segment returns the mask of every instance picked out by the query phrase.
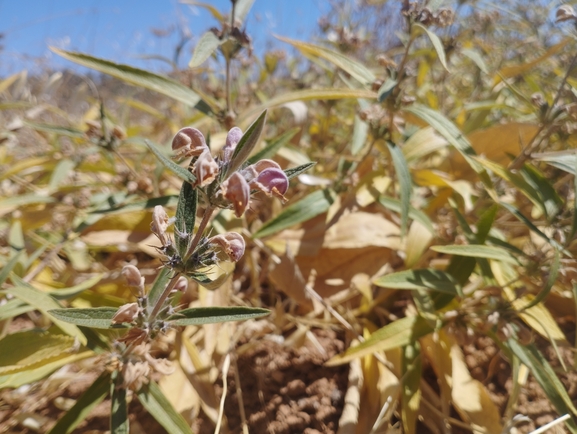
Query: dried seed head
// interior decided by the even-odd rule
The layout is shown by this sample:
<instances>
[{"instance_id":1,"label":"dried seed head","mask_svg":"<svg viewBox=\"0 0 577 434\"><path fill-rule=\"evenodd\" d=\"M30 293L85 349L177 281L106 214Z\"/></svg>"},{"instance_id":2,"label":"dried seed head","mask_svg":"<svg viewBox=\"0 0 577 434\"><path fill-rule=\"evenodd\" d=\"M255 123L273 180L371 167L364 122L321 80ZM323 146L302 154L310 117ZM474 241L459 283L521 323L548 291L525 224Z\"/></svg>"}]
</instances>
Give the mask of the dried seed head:
<instances>
[{"instance_id":1,"label":"dried seed head","mask_svg":"<svg viewBox=\"0 0 577 434\"><path fill-rule=\"evenodd\" d=\"M111 320L112 324L132 323L137 317L140 310L140 308L136 302L130 303L121 306Z\"/></svg>"},{"instance_id":2,"label":"dried seed head","mask_svg":"<svg viewBox=\"0 0 577 434\"><path fill-rule=\"evenodd\" d=\"M209 243L218 246L222 247L224 251L232 261L237 262L241 259L244 253L245 249L245 242L243 237L239 234L234 232L227 233L215 236L209 239Z\"/></svg>"},{"instance_id":3,"label":"dried seed head","mask_svg":"<svg viewBox=\"0 0 577 434\"><path fill-rule=\"evenodd\" d=\"M577 17L574 10L572 6L568 4L566 4L559 7L556 12L556 20L555 22L557 23L570 20L576 20Z\"/></svg>"},{"instance_id":4,"label":"dried seed head","mask_svg":"<svg viewBox=\"0 0 577 434\"><path fill-rule=\"evenodd\" d=\"M223 196L232 203L236 216L241 217L248 206L250 198L250 189L249 185L242 175L235 171L222 185L223 192Z\"/></svg>"},{"instance_id":5,"label":"dried seed head","mask_svg":"<svg viewBox=\"0 0 577 434\"><path fill-rule=\"evenodd\" d=\"M195 128L189 127L185 127L178 131L172 141L172 150L190 156L198 156L208 149L204 136L200 131Z\"/></svg>"},{"instance_id":6,"label":"dried seed head","mask_svg":"<svg viewBox=\"0 0 577 434\"><path fill-rule=\"evenodd\" d=\"M194 168L194 174L196 177L195 187L198 186L203 187L212 183L216 178L219 172L219 167L218 165L212 156L209 149L208 148L200 155L195 163Z\"/></svg>"}]
</instances>

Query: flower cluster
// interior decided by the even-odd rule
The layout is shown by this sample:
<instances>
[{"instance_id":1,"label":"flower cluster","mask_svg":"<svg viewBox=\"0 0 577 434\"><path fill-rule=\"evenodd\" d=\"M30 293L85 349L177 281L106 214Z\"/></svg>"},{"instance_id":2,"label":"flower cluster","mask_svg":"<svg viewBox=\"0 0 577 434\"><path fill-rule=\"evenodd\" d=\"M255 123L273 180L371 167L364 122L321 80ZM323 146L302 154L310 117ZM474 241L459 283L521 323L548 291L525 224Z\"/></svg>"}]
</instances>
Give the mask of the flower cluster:
<instances>
[{"instance_id":1,"label":"flower cluster","mask_svg":"<svg viewBox=\"0 0 577 434\"><path fill-rule=\"evenodd\" d=\"M210 187L205 190L210 193L206 195L210 205L222 207L233 207L236 217L241 217L250 205L251 192L260 191L269 196L274 196L286 201L284 195L288 189L289 181L286 175L277 163L272 160L266 159L261 160L243 169L230 171L231 168L237 166L234 161L235 151L243 136L241 129L237 127L232 128L227 135L226 142L219 156L213 158L204 136L198 129L187 127L177 132L172 142L172 148L180 157L193 157L191 168L196 180L193 186L201 188Z\"/></svg>"}]
</instances>

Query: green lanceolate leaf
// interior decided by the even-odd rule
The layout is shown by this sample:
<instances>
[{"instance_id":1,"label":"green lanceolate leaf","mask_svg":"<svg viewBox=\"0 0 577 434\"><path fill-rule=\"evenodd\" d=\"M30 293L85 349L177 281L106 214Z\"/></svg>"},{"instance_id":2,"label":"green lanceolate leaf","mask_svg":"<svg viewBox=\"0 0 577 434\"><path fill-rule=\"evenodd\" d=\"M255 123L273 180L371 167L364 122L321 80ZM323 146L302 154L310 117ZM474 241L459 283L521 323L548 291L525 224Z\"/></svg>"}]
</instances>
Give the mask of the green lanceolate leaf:
<instances>
[{"instance_id":1,"label":"green lanceolate leaf","mask_svg":"<svg viewBox=\"0 0 577 434\"><path fill-rule=\"evenodd\" d=\"M235 13L234 18L242 23L244 22L255 0L236 0L234 8Z\"/></svg>"},{"instance_id":2,"label":"green lanceolate leaf","mask_svg":"<svg viewBox=\"0 0 577 434\"><path fill-rule=\"evenodd\" d=\"M369 127L367 122L362 121L358 115L355 115L354 125L353 130L353 136L351 144L351 153L353 156L358 154L364 146L366 142L368 135Z\"/></svg>"},{"instance_id":3,"label":"green lanceolate leaf","mask_svg":"<svg viewBox=\"0 0 577 434\"><path fill-rule=\"evenodd\" d=\"M13 298L0 306L0 322L6 319L13 318L17 316L34 310L34 308L25 302L16 298Z\"/></svg>"},{"instance_id":4,"label":"green lanceolate leaf","mask_svg":"<svg viewBox=\"0 0 577 434\"><path fill-rule=\"evenodd\" d=\"M377 93L377 98L379 102L382 102L386 100L390 94L391 94L398 83L397 81L390 78L387 78L387 79L380 87Z\"/></svg>"},{"instance_id":5,"label":"green lanceolate leaf","mask_svg":"<svg viewBox=\"0 0 577 434\"><path fill-rule=\"evenodd\" d=\"M422 211L410 206L408 214L410 218L419 222L433 234L435 233L435 228L434 230L433 224L429 217ZM390 210L401 214L402 206L400 200L384 196L380 196L378 200L381 205Z\"/></svg>"},{"instance_id":6,"label":"green lanceolate leaf","mask_svg":"<svg viewBox=\"0 0 577 434\"><path fill-rule=\"evenodd\" d=\"M401 237L405 236L407 231L408 225L411 192L412 190L412 181L408 166L401 149L391 142L387 142L388 149L391 154L397 176L400 186L401 219Z\"/></svg>"},{"instance_id":7,"label":"green lanceolate leaf","mask_svg":"<svg viewBox=\"0 0 577 434\"><path fill-rule=\"evenodd\" d=\"M560 263L560 254L558 250L554 250L554 257L550 268L548 277L542 289L536 297L530 302L520 310L526 310L536 305L545 299L550 292L559 275Z\"/></svg>"},{"instance_id":8,"label":"green lanceolate leaf","mask_svg":"<svg viewBox=\"0 0 577 434\"><path fill-rule=\"evenodd\" d=\"M463 49L460 53L472 60L479 68L483 73L487 74L489 73L488 68L482 56L478 51L471 49Z\"/></svg>"},{"instance_id":9,"label":"green lanceolate leaf","mask_svg":"<svg viewBox=\"0 0 577 434\"><path fill-rule=\"evenodd\" d=\"M415 433L418 417L418 413L420 405L421 391L420 386L422 370L422 360L419 342L415 341L403 349L402 354L402 420L405 433Z\"/></svg>"},{"instance_id":10,"label":"green lanceolate leaf","mask_svg":"<svg viewBox=\"0 0 577 434\"><path fill-rule=\"evenodd\" d=\"M387 325L376 331L364 342L354 347L349 348L345 353L335 356L325 363L328 366L335 366L350 362L353 359L365 356L371 354L376 351L384 351L409 345L413 343L420 338L434 331L429 325L426 320L419 316L411 316L402 318Z\"/></svg>"},{"instance_id":11,"label":"green lanceolate leaf","mask_svg":"<svg viewBox=\"0 0 577 434\"><path fill-rule=\"evenodd\" d=\"M63 300L71 298L76 296L80 294L86 290L91 288L102 279L103 275L102 274L93 277L77 285L67 288L57 289L50 292L51 296L58 300Z\"/></svg>"},{"instance_id":12,"label":"green lanceolate leaf","mask_svg":"<svg viewBox=\"0 0 577 434\"><path fill-rule=\"evenodd\" d=\"M111 374L105 371L84 393L67 412L53 427L47 434L70 434L82 422L83 422L91 411L95 407L103 400L110 390L111 378Z\"/></svg>"},{"instance_id":13,"label":"green lanceolate leaf","mask_svg":"<svg viewBox=\"0 0 577 434\"><path fill-rule=\"evenodd\" d=\"M305 42L293 40L277 36L278 39L292 45L304 54L319 58L323 58L346 72L366 87L370 87L371 85L376 79L375 75L367 68L363 65L348 57L340 53L320 46Z\"/></svg>"},{"instance_id":14,"label":"green lanceolate leaf","mask_svg":"<svg viewBox=\"0 0 577 434\"><path fill-rule=\"evenodd\" d=\"M459 284L449 273L434 269L416 269L414 270L409 270L388 274L378 278L373 281L375 285L386 288L409 290L419 290L424 289L456 295L459 293Z\"/></svg>"},{"instance_id":15,"label":"green lanceolate leaf","mask_svg":"<svg viewBox=\"0 0 577 434\"><path fill-rule=\"evenodd\" d=\"M309 220L327 211L334 200L333 194L329 189L315 191L297 202L284 209L278 216L264 224L257 232L253 234L253 238L260 238L268 236L295 225Z\"/></svg>"},{"instance_id":16,"label":"green lanceolate leaf","mask_svg":"<svg viewBox=\"0 0 577 434\"><path fill-rule=\"evenodd\" d=\"M437 35L424 26L420 24L416 23L415 26L423 30L427 35L431 41L441 63L445 70L449 72L448 66L447 65L445 52L444 48L443 43Z\"/></svg>"},{"instance_id":17,"label":"green lanceolate leaf","mask_svg":"<svg viewBox=\"0 0 577 434\"><path fill-rule=\"evenodd\" d=\"M10 334L0 340L0 375L4 375L31 370L63 358L72 353L74 346L74 338L63 334L57 334L36 330L29 330Z\"/></svg>"},{"instance_id":18,"label":"green lanceolate leaf","mask_svg":"<svg viewBox=\"0 0 577 434\"><path fill-rule=\"evenodd\" d=\"M558 214L563 205L563 201L549 180L538 170L532 165L526 163L520 170L521 174L525 179L535 190L539 196L544 207L547 215L550 218Z\"/></svg>"},{"instance_id":19,"label":"green lanceolate leaf","mask_svg":"<svg viewBox=\"0 0 577 434\"><path fill-rule=\"evenodd\" d=\"M0 270L0 286L5 282L8 277L10 273L19 261L20 260L20 256L25 252L24 250L20 250L6 263L2 267Z\"/></svg>"},{"instance_id":20,"label":"green lanceolate leaf","mask_svg":"<svg viewBox=\"0 0 577 434\"><path fill-rule=\"evenodd\" d=\"M265 110L260 115L251 125L243 135L236 147L227 170L227 174L225 177L231 174L243 165L257 144L265 125L266 121L267 111Z\"/></svg>"},{"instance_id":21,"label":"green lanceolate leaf","mask_svg":"<svg viewBox=\"0 0 577 434\"><path fill-rule=\"evenodd\" d=\"M564 171L572 174L577 176L577 155L574 150L566 151L552 152L533 154L531 155L532 159L538 161L542 161L550 165L558 168Z\"/></svg>"},{"instance_id":22,"label":"green lanceolate leaf","mask_svg":"<svg viewBox=\"0 0 577 434\"><path fill-rule=\"evenodd\" d=\"M168 434L193 434L191 429L183 417L176 411L172 405L164 395L158 385L151 380L150 383L143 386L137 394L139 401L143 406L166 430Z\"/></svg>"},{"instance_id":23,"label":"green lanceolate leaf","mask_svg":"<svg viewBox=\"0 0 577 434\"><path fill-rule=\"evenodd\" d=\"M171 316L167 320L173 325L180 326L197 325L245 320L262 317L270 314L269 310L260 308L242 307L233 307L203 307L184 309Z\"/></svg>"},{"instance_id":24,"label":"green lanceolate leaf","mask_svg":"<svg viewBox=\"0 0 577 434\"><path fill-rule=\"evenodd\" d=\"M34 123L28 121L24 121L24 125L28 127L37 131L52 133L61 136L66 136L76 138L81 138L86 137L82 131L72 128L59 126L55 125Z\"/></svg>"},{"instance_id":25,"label":"green lanceolate leaf","mask_svg":"<svg viewBox=\"0 0 577 434\"><path fill-rule=\"evenodd\" d=\"M574 406L564 386L549 363L536 347L533 343L526 345L522 345L514 339L509 339L505 345L519 358L521 362L527 366L553 405L561 415L570 414L577 417L577 410ZM577 433L577 425L572 419L568 419L567 424L573 434Z\"/></svg>"},{"instance_id":26,"label":"green lanceolate leaf","mask_svg":"<svg viewBox=\"0 0 577 434\"><path fill-rule=\"evenodd\" d=\"M171 270L170 268L163 268L159 273L154 282L152 287L149 292L148 297L148 306L155 306L162 293L166 287L170 278Z\"/></svg>"},{"instance_id":27,"label":"green lanceolate leaf","mask_svg":"<svg viewBox=\"0 0 577 434\"><path fill-rule=\"evenodd\" d=\"M220 40L212 31L208 31L202 35L194 49L193 55L189 63L189 68L194 68L199 66L207 60L217 49L221 45L223 41Z\"/></svg>"},{"instance_id":28,"label":"green lanceolate leaf","mask_svg":"<svg viewBox=\"0 0 577 434\"><path fill-rule=\"evenodd\" d=\"M193 235L196 215L197 201L197 191L191 184L184 182L181 188L178 205L176 211L176 215L174 237L176 248L182 259L185 260L189 247L189 243L192 239Z\"/></svg>"},{"instance_id":29,"label":"green lanceolate leaf","mask_svg":"<svg viewBox=\"0 0 577 434\"><path fill-rule=\"evenodd\" d=\"M83 345L86 344L86 338L76 326L62 321L50 314L50 310L57 309L62 307L54 298L42 291L38 290L13 274L10 278L16 286L3 291L5 293L10 294L29 304L50 318L54 323L59 328L69 335L77 338Z\"/></svg>"},{"instance_id":30,"label":"green lanceolate leaf","mask_svg":"<svg viewBox=\"0 0 577 434\"><path fill-rule=\"evenodd\" d=\"M129 434L129 423L126 396L126 389L122 384L122 374L117 371L112 375L115 376L114 382L110 385L111 401L111 406L110 429L112 434Z\"/></svg>"},{"instance_id":31,"label":"green lanceolate leaf","mask_svg":"<svg viewBox=\"0 0 577 434\"><path fill-rule=\"evenodd\" d=\"M57 309L49 310L48 313L60 321L61 321L80 326L99 329L122 328L124 327L121 325L112 325L111 321L118 310L117 308L109 307L100 307L96 308L77 308Z\"/></svg>"},{"instance_id":32,"label":"green lanceolate leaf","mask_svg":"<svg viewBox=\"0 0 577 434\"><path fill-rule=\"evenodd\" d=\"M252 156L247 160L247 164L253 164L262 159L267 159L272 157L284 146L289 143L292 138L297 134L300 128L294 128L289 130L280 136L271 141L266 147Z\"/></svg>"},{"instance_id":33,"label":"green lanceolate leaf","mask_svg":"<svg viewBox=\"0 0 577 434\"><path fill-rule=\"evenodd\" d=\"M312 167L317 163L315 162L310 162L312 163L308 163L298 166L299 167L284 170L284 172L289 180L303 173Z\"/></svg>"},{"instance_id":34,"label":"green lanceolate leaf","mask_svg":"<svg viewBox=\"0 0 577 434\"><path fill-rule=\"evenodd\" d=\"M168 158L154 145L148 141L145 141L148 147L160 161L163 165L184 181L190 183L194 183L196 179L194 175L186 169L177 164Z\"/></svg>"},{"instance_id":35,"label":"green lanceolate leaf","mask_svg":"<svg viewBox=\"0 0 577 434\"><path fill-rule=\"evenodd\" d=\"M152 90L168 96L189 106L193 106L204 113L209 114L212 112L211 108L201 99L199 95L189 88L176 81L164 76L159 75L127 65L119 64L103 59L90 56L85 54L62 50L51 46L51 50L57 54L69 60L79 64L113 76L130 84Z\"/></svg>"},{"instance_id":36,"label":"green lanceolate leaf","mask_svg":"<svg viewBox=\"0 0 577 434\"><path fill-rule=\"evenodd\" d=\"M509 252L502 248L494 246L478 245L450 245L448 246L430 246L431 249L437 252L468 257L492 259L506 262L516 264L519 262L509 254Z\"/></svg>"}]
</instances>

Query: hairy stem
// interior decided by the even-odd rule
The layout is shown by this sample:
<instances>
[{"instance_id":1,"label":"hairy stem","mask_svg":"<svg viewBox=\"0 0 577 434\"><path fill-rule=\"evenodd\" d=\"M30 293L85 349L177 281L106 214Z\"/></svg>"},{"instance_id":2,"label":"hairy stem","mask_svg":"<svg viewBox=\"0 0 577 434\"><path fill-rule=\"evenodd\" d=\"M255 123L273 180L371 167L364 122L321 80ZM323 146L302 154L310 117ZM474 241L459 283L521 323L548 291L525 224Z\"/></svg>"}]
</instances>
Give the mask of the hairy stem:
<instances>
[{"instance_id":1,"label":"hairy stem","mask_svg":"<svg viewBox=\"0 0 577 434\"><path fill-rule=\"evenodd\" d=\"M177 273L171 280L160 296L149 317L149 322L151 322L155 319L163 305L178 281L180 274L181 273Z\"/></svg>"},{"instance_id":2,"label":"hairy stem","mask_svg":"<svg viewBox=\"0 0 577 434\"><path fill-rule=\"evenodd\" d=\"M191 255L194 251L199 243L203 233L209 222L212 216L213 212L215 208L213 206L209 206L205 211L202 219L198 229L193 240L192 241L190 246L187 252L187 257Z\"/></svg>"}]
</instances>

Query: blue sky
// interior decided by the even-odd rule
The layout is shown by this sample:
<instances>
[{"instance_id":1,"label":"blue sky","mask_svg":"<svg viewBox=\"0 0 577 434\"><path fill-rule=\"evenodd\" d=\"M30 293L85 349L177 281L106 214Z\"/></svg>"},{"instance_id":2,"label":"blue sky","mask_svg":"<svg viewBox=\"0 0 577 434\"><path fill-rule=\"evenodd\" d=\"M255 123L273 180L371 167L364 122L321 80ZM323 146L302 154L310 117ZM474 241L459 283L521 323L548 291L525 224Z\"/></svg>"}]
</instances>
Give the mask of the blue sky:
<instances>
[{"instance_id":1,"label":"blue sky","mask_svg":"<svg viewBox=\"0 0 577 434\"><path fill-rule=\"evenodd\" d=\"M153 70L161 70L168 67L158 60L142 59L143 56L160 55L171 57L180 34L177 29L166 37L153 36L151 29L167 30L170 26L186 26L192 34L194 40L186 46L180 61L180 66L185 66L190 58L190 50L203 32L219 24L206 9L181 3L175 0L0 0L0 31L4 36L0 43L4 48L0 53L0 77L25 69L32 70L41 65L79 69L76 65L59 58L48 50L49 45L71 50L83 52L115 61ZM317 19L328 10L327 0L256 0L247 20L247 30L252 37L256 53L262 53L269 44L282 44L273 40L272 35L276 34L304 40L317 28ZM231 7L230 0L204 0L222 12L228 12Z\"/></svg>"}]
</instances>

